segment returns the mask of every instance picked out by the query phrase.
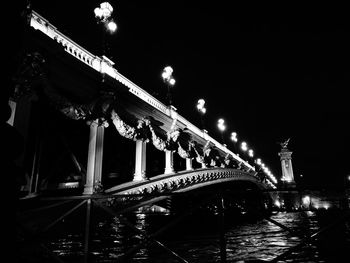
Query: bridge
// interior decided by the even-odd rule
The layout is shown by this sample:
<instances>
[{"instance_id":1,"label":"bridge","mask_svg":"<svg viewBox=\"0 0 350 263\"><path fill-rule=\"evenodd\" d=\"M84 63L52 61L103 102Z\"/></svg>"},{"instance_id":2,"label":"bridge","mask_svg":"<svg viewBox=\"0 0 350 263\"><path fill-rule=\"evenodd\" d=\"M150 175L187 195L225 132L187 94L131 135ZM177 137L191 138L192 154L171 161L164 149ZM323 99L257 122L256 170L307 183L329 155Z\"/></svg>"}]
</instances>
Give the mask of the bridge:
<instances>
[{"instance_id":1,"label":"bridge","mask_svg":"<svg viewBox=\"0 0 350 263\"><path fill-rule=\"evenodd\" d=\"M161 208L172 209L163 202L191 197L201 192L207 197L219 195L219 214L223 215L225 192L227 188L232 187L232 192L253 192L259 205L268 205L270 209L276 198L277 180L268 172L261 174L259 165L248 162L209 135L207 131L197 127L180 114L173 105L166 105L117 71L113 62L105 56L97 56L91 53L62 33L46 19L34 11L28 13L29 23L25 33L24 47L21 52L22 60L15 77L15 87L10 102L12 113L9 123L19 130L25 141L24 151L16 163L24 170L26 182L21 185L21 199L25 204L29 202L29 208L33 205L29 200L36 202L45 202L32 210L24 207L22 220L27 223L27 215L71 204L67 211L48 222L39 222L45 225L40 233L50 229L79 208L87 204L84 255L89 255L89 231L91 207L94 204L114 216L149 205L164 204ZM224 236L220 236L222 258L225 258ZM186 262L177 255L170 251L180 262ZM152 237L155 243L162 245Z\"/></svg>"},{"instance_id":2,"label":"bridge","mask_svg":"<svg viewBox=\"0 0 350 263\"><path fill-rule=\"evenodd\" d=\"M111 60L104 56L100 57L92 54L63 34L47 20L34 11L31 11L23 53L23 60L15 77L16 85L11 102L13 111L12 124L20 128L25 139L35 141L33 145L27 144L22 162L29 180L27 188L29 194L38 193L41 186L45 189L83 188L81 194L109 193L136 193L172 191L187 191L208 185L243 180L257 185L262 189L275 189L277 181L270 173L262 177L257 171L256 164L251 164L210 136L206 130L198 128L183 117L173 105L166 105L118 72ZM122 158L118 161L114 152L128 153L128 157L132 156L132 164L121 172L112 169L116 162L131 162ZM52 165L57 168L70 167L58 175L52 170ZM78 137L71 137L70 130L73 126L76 132ZM51 151L53 147L57 151L62 151L61 156ZM109 144L115 144L115 149L110 149ZM23 120L32 120L32 125ZM130 174L121 178L122 173ZM87 154L87 161L82 157ZM82 138L87 139L84 144ZM62 130L59 126L67 128Z\"/></svg>"}]
</instances>

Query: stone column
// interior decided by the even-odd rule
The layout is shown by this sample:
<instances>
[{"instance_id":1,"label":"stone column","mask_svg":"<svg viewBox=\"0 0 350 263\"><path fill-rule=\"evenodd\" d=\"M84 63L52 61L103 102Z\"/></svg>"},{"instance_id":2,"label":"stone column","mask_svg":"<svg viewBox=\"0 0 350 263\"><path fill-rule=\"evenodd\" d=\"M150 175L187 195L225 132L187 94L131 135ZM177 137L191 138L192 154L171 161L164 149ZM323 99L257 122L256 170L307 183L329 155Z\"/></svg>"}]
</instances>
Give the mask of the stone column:
<instances>
[{"instance_id":1,"label":"stone column","mask_svg":"<svg viewBox=\"0 0 350 263\"><path fill-rule=\"evenodd\" d=\"M192 170L193 170L192 162L192 158L186 158L186 169L187 171Z\"/></svg>"},{"instance_id":2,"label":"stone column","mask_svg":"<svg viewBox=\"0 0 350 263\"><path fill-rule=\"evenodd\" d=\"M88 153L87 172L85 185L83 194L91 194L95 193L97 189L103 185L101 185L102 171L103 148L104 132L104 126L99 126L96 120L90 123L90 127L89 146Z\"/></svg>"},{"instance_id":3,"label":"stone column","mask_svg":"<svg viewBox=\"0 0 350 263\"><path fill-rule=\"evenodd\" d=\"M284 148L277 154L279 154L281 163L282 173L282 180L287 183L292 185L295 184L293 172L292 163L292 152L287 149L288 148Z\"/></svg>"},{"instance_id":4,"label":"stone column","mask_svg":"<svg viewBox=\"0 0 350 263\"><path fill-rule=\"evenodd\" d=\"M165 159L166 157L165 164L165 172L164 172L165 174L174 173L173 162L173 152L168 150L166 150L165 153Z\"/></svg>"},{"instance_id":5,"label":"stone column","mask_svg":"<svg viewBox=\"0 0 350 263\"><path fill-rule=\"evenodd\" d=\"M146 174L146 149L147 143L142 140L137 140L136 142L135 161L135 171L133 181L140 181L145 180L147 179Z\"/></svg>"}]
</instances>

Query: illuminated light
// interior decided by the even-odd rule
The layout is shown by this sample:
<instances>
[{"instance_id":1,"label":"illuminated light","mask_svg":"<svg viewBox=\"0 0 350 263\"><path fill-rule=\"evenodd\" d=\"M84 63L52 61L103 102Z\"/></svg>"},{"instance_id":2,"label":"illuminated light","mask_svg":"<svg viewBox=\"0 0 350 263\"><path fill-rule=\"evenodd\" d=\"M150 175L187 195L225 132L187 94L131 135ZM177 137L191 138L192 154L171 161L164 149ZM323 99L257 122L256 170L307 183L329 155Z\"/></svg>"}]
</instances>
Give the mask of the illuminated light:
<instances>
[{"instance_id":1,"label":"illuminated light","mask_svg":"<svg viewBox=\"0 0 350 263\"><path fill-rule=\"evenodd\" d=\"M167 66L163 69L162 76L163 80L169 82L172 77L173 70L171 66Z\"/></svg>"},{"instance_id":2,"label":"illuminated light","mask_svg":"<svg viewBox=\"0 0 350 263\"><path fill-rule=\"evenodd\" d=\"M257 164L260 165L262 164L262 162L260 158L257 158L256 161Z\"/></svg>"},{"instance_id":3,"label":"illuminated light","mask_svg":"<svg viewBox=\"0 0 350 263\"><path fill-rule=\"evenodd\" d=\"M225 122L224 119L220 118L218 121L218 127L220 130L221 131L225 131L226 127L224 123Z\"/></svg>"},{"instance_id":4,"label":"illuminated light","mask_svg":"<svg viewBox=\"0 0 350 263\"><path fill-rule=\"evenodd\" d=\"M176 81L175 80L174 78L170 78L169 83L171 86L174 86Z\"/></svg>"},{"instance_id":5,"label":"illuminated light","mask_svg":"<svg viewBox=\"0 0 350 263\"><path fill-rule=\"evenodd\" d=\"M98 18L102 18L103 13L102 9L97 7L97 8L94 9L95 16Z\"/></svg>"},{"instance_id":6,"label":"illuminated light","mask_svg":"<svg viewBox=\"0 0 350 263\"><path fill-rule=\"evenodd\" d=\"M330 208L330 204L327 203L323 205L323 208L327 210Z\"/></svg>"},{"instance_id":7,"label":"illuminated light","mask_svg":"<svg viewBox=\"0 0 350 263\"><path fill-rule=\"evenodd\" d=\"M237 142L238 141L237 137L237 133L236 132L232 132L231 135L231 140L235 142Z\"/></svg>"},{"instance_id":8,"label":"illuminated light","mask_svg":"<svg viewBox=\"0 0 350 263\"><path fill-rule=\"evenodd\" d=\"M111 15L113 11L113 7L108 2L104 2L99 5L101 6L94 9L95 17L101 19L103 22L107 20Z\"/></svg>"},{"instance_id":9,"label":"illuminated light","mask_svg":"<svg viewBox=\"0 0 350 263\"><path fill-rule=\"evenodd\" d=\"M200 107L204 107L205 103L205 100L203 99L199 99L198 102L198 106Z\"/></svg>"},{"instance_id":10,"label":"illuminated light","mask_svg":"<svg viewBox=\"0 0 350 263\"><path fill-rule=\"evenodd\" d=\"M172 103L170 88L170 86L174 86L175 84L175 80L172 75L173 71L173 68L170 66L166 66L163 70L162 74L161 75L163 79L163 80L167 85L167 97L169 105L173 104Z\"/></svg>"},{"instance_id":11,"label":"illuminated light","mask_svg":"<svg viewBox=\"0 0 350 263\"><path fill-rule=\"evenodd\" d=\"M117 25L114 21L110 21L107 25L107 28L109 32L114 33L117 29Z\"/></svg>"},{"instance_id":12,"label":"illuminated light","mask_svg":"<svg viewBox=\"0 0 350 263\"><path fill-rule=\"evenodd\" d=\"M254 155L254 153L252 149L249 149L248 151L248 155L251 157L255 156Z\"/></svg>"},{"instance_id":13,"label":"illuminated light","mask_svg":"<svg viewBox=\"0 0 350 263\"><path fill-rule=\"evenodd\" d=\"M304 196L302 199L303 204L306 205L310 205L311 200L310 197L311 196Z\"/></svg>"},{"instance_id":14,"label":"illuminated light","mask_svg":"<svg viewBox=\"0 0 350 263\"><path fill-rule=\"evenodd\" d=\"M279 200L277 200L276 199L275 204L277 207L281 207L281 204Z\"/></svg>"},{"instance_id":15,"label":"illuminated light","mask_svg":"<svg viewBox=\"0 0 350 263\"><path fill-rule=\"evenodd\" d=\"M241 144L241 148L243 151L247 151L248 150L247 143L243 141Z\"/></svg>"},{"instance_id":16,"label":"illuminated light","mask_svg":"<svg viewBox=\"0 0 350 263\"><path fill-rule=\"evenodd\" d=\"M197 103L197 108L200 113L205 114L206 112L206 108L204 107L205 103L205 100L203 99L199 99Z\"/></svg>"}]
</instances>

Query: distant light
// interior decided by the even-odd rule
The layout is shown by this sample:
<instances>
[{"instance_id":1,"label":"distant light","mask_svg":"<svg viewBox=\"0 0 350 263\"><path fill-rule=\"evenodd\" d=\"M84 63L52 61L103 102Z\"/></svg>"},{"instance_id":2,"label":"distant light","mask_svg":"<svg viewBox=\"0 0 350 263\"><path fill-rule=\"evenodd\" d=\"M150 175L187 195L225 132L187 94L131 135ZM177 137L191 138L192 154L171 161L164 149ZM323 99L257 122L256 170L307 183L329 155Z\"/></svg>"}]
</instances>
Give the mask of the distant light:
<instances>
[{"instance_id":1,"label":"distant light","mask_svg":"<svg viewBox=\"0 0 350 263\"><path fill-rule=\"evenodd\" d=\"M113 11L113 7L108 2L104 2L99 5L101 6L94 9L95 17L101 19L102 21L106 21L111 15Z\"/></svg>"},{"instance_id":2,"label":"distant light","mask_svg":"<svg viewBox=\"0 0 350 263\"><path fill-rule=\"evenodd\" d=\"M206 109L204 105L205 105L205 100L203 99L199 99L197 103L197 108L200 113L204 114L206 113Z\"/></svg>"},{"instance_id":3,"label":"distant light","mask_svg":"<svg viewBox=\"0 0 350 263\"><path fill-rule=\"evenodd\" d=\"M163 70L162 75L161 75L164 81L171 85L174 85L175 84L175 80L172 75L173 71L173 68L170 66L166 66Z\"/></svg>"},{"instance_id":4,"label":"distant light","mask_svg":"<svg viewBox=\"0 0 350 263\"><path fill-rule=\"evenodd\" d=\"M218 129L219 127L220 131L224 131L226 128L225 124L223 123L225 122L224 119L220 118L218 121Z\"/></svg>"},{"instance_id":5,"label":"distant light","mask_svg":"<svg viewBox=\"0 0 350 263\"><path fill-rule=\"evenodd\" d=\"M205 105L205 100L203 99L199 99L198 101L198 105L203 106Z\"/></svg>"},{"instance_id":6,"label":"distant light","mask_svg":"<svg viewBox=\"0 0 350 263\"><path fill-rule=\"evenodd\" d=\"M303 204L307 206L309 206L311 201L310 196L307 195L303 197L302 200Z\"/></svg>"},{"instance_id":7,"label":"distant light","mask_svg":"<svg viewBox=\"0 0 350 263\"><path fill-rule=\"evenodd\" d=\"M117 29L117 24L113 21L109 21L111 22L108 22L107 26L107 30L112 33L114 33Z\"/></svg>"},{"instance_id":8,"label":"distant light","mask_svg":"<svg viewBox=\"0 0 350 263\"><path fill-rule=\"evenodd\" d=\"M236 132L232 132L231 135L231 139L233 142L237 142L238 141L237 137L237 133Z\"/></svg>"},{"instance_id":9,"label":"distant light","mask_svg":"<svg viewBox=\"0 0 350 263\"><path fill-rule=\"evenodd\" d=\"M243 151L247 151L248 150L247 143L243 141L241 144L241 148Z\"/></svg>"},{"instance_id":10,"label":"distant light","mask_svg":"<svg viewBox=\"0 0 350 263\"><path fill-rule=\"evenodd\" d=\"M256 161L257 164L260 165L262 164L262 162L260 158L257 158Z\"/></svg>"},{"instance_id":11,"label":"distant light","mask_svg":"<svg viewBox=\"0 0 350 263\"><path fill-rule=\"evenodd\" d=\"M324 205L323 203L323 208L327 210L328 209L330 208L330 204L329 203L325 203Z\"/></svg>"},{"instance_id":12,"label":"distant light","mask_svg":"<svg viewBox=\"0 0 350 263\"><path fill-rule=\"evenodd\" d=\"M173 71L172 67L168 66L166 66L163 70L162 74L162 78L165 80L169 80L173 72Z\"/></svg>"},{"instance_id":13,"label":"distant light","mask_svg":"<svg viewBox=\"0 0 350 263\"><path fill-rule=\"evenodd\" d=\"M281 207L281 204L279 200L277 200L276 199L275 204L277 207Z\"/></svg>"},{"instance_id":14,"label":"distant light","mask_svg":"<svg viewBox=\"0 0 350 263\"><path fill-rule=\"evenodd\" d=\"M174 86L176 81L175 80L172 76L169 81L169 84L172 86Z\"/></svg>"},{"instance_id":15,"label":"distant light","mask_svg":"<svg viewBox=\"0 0 350 263\"><path fill-rule=\"evenodd\" d=\"M249 149L248 151L248 155L251 157L255 156L254 155L254 153L252 149Z\"/></svg>"}]
</instances>

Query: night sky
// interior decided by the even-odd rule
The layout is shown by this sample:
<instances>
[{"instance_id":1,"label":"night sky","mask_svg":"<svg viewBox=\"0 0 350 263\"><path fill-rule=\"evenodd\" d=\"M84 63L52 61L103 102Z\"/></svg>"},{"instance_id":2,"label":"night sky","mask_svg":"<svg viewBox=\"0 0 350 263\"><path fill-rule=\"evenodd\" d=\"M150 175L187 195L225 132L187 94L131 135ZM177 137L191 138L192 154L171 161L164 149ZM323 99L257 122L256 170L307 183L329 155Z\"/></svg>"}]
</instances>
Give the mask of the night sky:
<instances>
[{"instance_id":1,"label":"night sky","mask_svg":"<svg viewBox=\"0 0 350 263\"><path fill-rule=\"evenodd\" d=\"M136 84L165 103L166 90L161 78L161 70L168 65L173 66L176 83L172 90L173 104L178 109L178 113L194 124L200 127L200 118L195 106L200 97L206 100L205 126L211 136L220 141L221 137L216 125L218 118L224 118L227 126L224 138L229 149L234 150L229 134L236 130L240 141L246 141L257 157L261 158L276 177L280 178L281 171L278 153L280 149L279 142L291 138L288 148L293 152L293 167L296 180L309 187L325 188L341 186L346 175L350 174L348 149L350 145L348 89L349 85L349 27L341 14L334 16L324 12L292 12L288 15L282 10L275 12L249 8L242 9L236 5L210 3L197 6L179 2L129 1L110 1L114 8L113 16L118 26L117 33L106 38L108 44L106 55L113 60L118 71ZM73 1L49 1L37 0L31 2L34 9L74 41L94 54L102 55L101 27L96 22L93 11L99 1Z\"/></svg>"}]
</instances>

